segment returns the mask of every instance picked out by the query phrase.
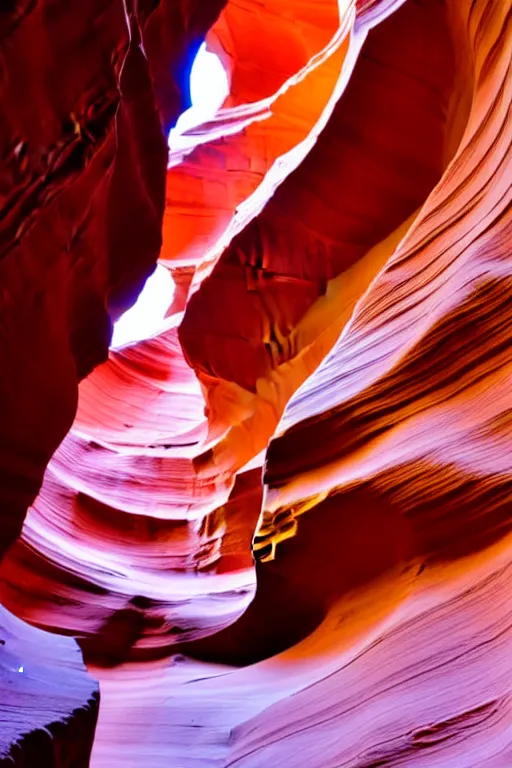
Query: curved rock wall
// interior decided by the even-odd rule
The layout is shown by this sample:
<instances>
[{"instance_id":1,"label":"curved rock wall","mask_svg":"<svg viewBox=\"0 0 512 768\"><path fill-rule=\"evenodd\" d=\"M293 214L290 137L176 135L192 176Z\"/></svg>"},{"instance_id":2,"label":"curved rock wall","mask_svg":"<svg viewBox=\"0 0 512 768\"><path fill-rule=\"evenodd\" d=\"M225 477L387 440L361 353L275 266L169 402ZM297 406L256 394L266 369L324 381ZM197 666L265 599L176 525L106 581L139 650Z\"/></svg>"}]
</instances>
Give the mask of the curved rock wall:
<instances>
[{"instance_id":1,"label":"curved rock wall","mask_svg":"<svg viewBox=\"0 0 512 768\"><path fill-rule=\"evenodd\" d=\"M502 768L512 763L510 588L512 487L511 378L511 55L510 6L498 0L394 0L299 2L165 3L91 3L80 11L62 3L14 3L1 21L3 71L20 71L29 98L21 98L16 78L3 76L1 283L0 386L1 601L11 612L42 629L76 638L102 695L92 766L294 766L369 768L384 765ZM204 35L229 72L231 94L213 119L167 141L167 133L187 104L187 71ZM159 257L177 285L161 329L150 338L107 353L112 324L133 301Z\"/></svg>"},{"instance_id":2,"label":"curved rock wall","mask_svg":"<svg viewBox=\"0 0 512 768\"><path fill-rule=\"evenodd\" d=\"M1 712L0 735L0 767L5 768L26 768L30 766L86 768L89 764L98 713L99 697L98 684L88 676L75 641L46 633L27 625L0 606L0 700Z\"/></svg>"}]
</instances>

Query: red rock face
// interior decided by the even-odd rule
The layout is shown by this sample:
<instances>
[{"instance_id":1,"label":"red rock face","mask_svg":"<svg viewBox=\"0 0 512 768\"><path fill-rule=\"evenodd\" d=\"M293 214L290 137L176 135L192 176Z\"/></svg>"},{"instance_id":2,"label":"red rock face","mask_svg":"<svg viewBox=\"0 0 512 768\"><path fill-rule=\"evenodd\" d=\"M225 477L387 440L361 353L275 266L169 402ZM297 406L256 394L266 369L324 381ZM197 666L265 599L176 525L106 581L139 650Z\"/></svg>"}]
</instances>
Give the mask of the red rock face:
<instances>
[{"instance_id":1,"label":"red rock face","mask_svg":"<svg viewBox=\"0 0 512 768\"><path fill-rule=\"evenodd\" d=\"M347 768L387 765L499 768L512 765L511 672L512 343L510 43L509 8L499 0L299 1L89 3L85 6L19 0L0 13L2 80L0 252L0 511L0 594L9 640L0 650L2 720L0 756L16 754L20 765L39 765L31 753L13 752L13 743L27 744L47 722L37 712L45 691L37 655L46 647L44 673L55 693L55 723L80 710L88 727L68 717L47 765L125 766ZM167 143L167 133L187 105L187 78L193 56L204 36L228 72L230 94L215 116ZM159 259L177 286L160 329L152 337L108 351L113 323L133 302ZM78 641L90 678L76 660L64 684L50 667L62 647L75 654ZM94 688L99 679L101 699L94 743Z\"/></svg>"}]
</instances>

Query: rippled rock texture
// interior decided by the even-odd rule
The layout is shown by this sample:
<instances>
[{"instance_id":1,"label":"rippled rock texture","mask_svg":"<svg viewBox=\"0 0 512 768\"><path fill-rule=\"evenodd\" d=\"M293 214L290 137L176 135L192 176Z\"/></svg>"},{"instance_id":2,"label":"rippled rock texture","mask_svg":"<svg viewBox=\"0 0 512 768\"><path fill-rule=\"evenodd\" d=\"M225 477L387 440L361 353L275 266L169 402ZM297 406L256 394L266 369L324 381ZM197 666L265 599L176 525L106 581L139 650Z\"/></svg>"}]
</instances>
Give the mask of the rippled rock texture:
<instances>
[{"instance_id":1,"label":"rippled rock texture","mask_svg":"<svg viewBox=\"0 0 512 768\"><path fill-rule=\"evenodd\" d=\"M44 676L5 672L0 718L7 723L4 751L19 738L16 723L37 733L46 721L26 716L28 683L37 713L46 682L57 687L56 712L88 711L88 741L72 717L61 730L70 745L54 755L55 765L86 765L94 728L93 681L100 681L101 701L91 766L357 768L400 766L509 768L512 764L512 269L511 54L510 4L501 0L207 0L65 2L14 0L0 11L1 120L0 220L0 600L7 609L9 644L22 643L28 669L47 645ZM166 142L169 131L188 104L187 74L203 37L229 74L230 94L214 116ZM160 329L149 338L108 351L113 324L133 302L157 263L170 271L175 289ZM62 686L47 668L60 643L71 654L77 640L89 669L89 679L77 661ZM25 632L45 639L30 647Z\"/></svg>"},{"instance_id":2,"label":"rippled rock texture","mask_svg":"<svg viewBox=\"0 0 512 768\"><path fill-rule=\"evenodd\" d=\"M81 768L88 767L98 713L99 695L97 683L89 677L83 664L78 646L74 640L50 634L29 626L0 607L0 767L11 768L75 766Z\"/></svg>"}]
</instances>

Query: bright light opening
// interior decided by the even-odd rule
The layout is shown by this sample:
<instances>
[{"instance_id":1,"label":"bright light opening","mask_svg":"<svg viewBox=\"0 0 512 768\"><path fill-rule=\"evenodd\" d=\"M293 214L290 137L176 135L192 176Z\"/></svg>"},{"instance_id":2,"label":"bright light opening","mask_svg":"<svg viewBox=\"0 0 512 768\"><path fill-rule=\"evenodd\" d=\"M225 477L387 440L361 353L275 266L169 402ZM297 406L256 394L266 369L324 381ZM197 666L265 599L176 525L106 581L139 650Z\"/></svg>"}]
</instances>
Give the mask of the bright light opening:
<instances>
[{"instance_id":1,"label":"bright light opening","mask_svg":"<svg viewBox=\"0 0 512 768\"><path fill-rule=\"evenodd\" d=\"M22 666L21 665L18 669L18 673L23 674L24 672L24 667Z\"/></svg>"},{"instance_id":2,"label":"bright light opening","mask_svg":"<svg viewBox=\"0 0 512 768\"><path fill-rule=\"evenodd\" d=\"M227 74L218 56L206 50L206 42L200 47L192 66L190 77L190 87L192 107L181 115L175 127L169 134L169 147L173 149L173 140L189 129L211 119L222 105L229 93L229 82Z\"/></svg>"},{"instance_id":3,"label":"bright light opening","mask_svg":"<svg viewBox=\"0 0 512 768\"><path fill-rule=\"evenodd\" d=\"M172 302L175 290L175 284L169 270L158 264L155 272L148 278L134 306L121 316L114 326L111 348L118 348L150 337L157 333L163 323L166 313Z\"/></svg>"},{"instance_id":4,"label":"bright light opening","mask_svg":"<svg viewBox=\"0 0 512 768\"><path fill-rule=\"evenodd\" d=\"M209 118L219 109L229 93L229 86L227 74L218 56L206 50L206 43L202 43L192 67L190 77L190 87L192 107L197 113L203 113Z\"/></svg>"}]
</instances>

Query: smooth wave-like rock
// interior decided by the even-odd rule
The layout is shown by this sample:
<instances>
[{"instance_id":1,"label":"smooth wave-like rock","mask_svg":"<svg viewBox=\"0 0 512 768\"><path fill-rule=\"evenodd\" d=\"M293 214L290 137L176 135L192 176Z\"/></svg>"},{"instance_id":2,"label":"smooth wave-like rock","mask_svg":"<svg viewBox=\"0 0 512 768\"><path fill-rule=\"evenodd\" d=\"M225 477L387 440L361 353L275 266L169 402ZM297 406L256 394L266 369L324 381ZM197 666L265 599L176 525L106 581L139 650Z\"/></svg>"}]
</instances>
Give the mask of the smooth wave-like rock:
<instances>
[{"instance_id":1,"label":"smooth wave-like rock","mask_svg":"<svg viewBox=\"0 0 512 768\"><path fill-rule=\"evenodd\" d=\"M445 567L416 577L414 599L403 605L390 622L385 616L402 594L386 577L363 600L345 599L341 609L308 638L282 654L245 668L199 662L177 653L163 662L133 663L117 670L93 670L100 679L102 701L92 762L97 768L118 764L134 768L146 762L157 768L173 763L186 766L258 766L272 765L357 768L382 765L493 767L507 766L510 760L510 655L512 648L510 620L510 541L507 551L487 553L483 563L466 559L455 572Z\"/></svg>"},{"instance_id":2,"label":"smooth wave-like rock","mask_svg":"<svg viewBox=\"0 0 512 768\"><path fill-rule=\"evenodd\" d=\"M1 146L0 197L0 598L8 641L0 647L2 748L47 726L41 706L48 685L55 692L54 723L74 713L44 744L55 765L88 765L100 683L101 702L90 764L96 768L121 766L371 768L383 765L506 768L512 764L511 665L512 462L511 63L510 4L501 0L211 0L111 1L84 5L16 0L0 12ZM187 77L202 39L224 64L231 89L224 103L209 120L184 131L171 130L189 105ZM109 349L113 324L134 301L158 261L176 286L160 326L146 338ZM33 754L17 752L20 766L40 765ZM89 671L82 669L76 640Z\"/></svg>"}]
</instances>

